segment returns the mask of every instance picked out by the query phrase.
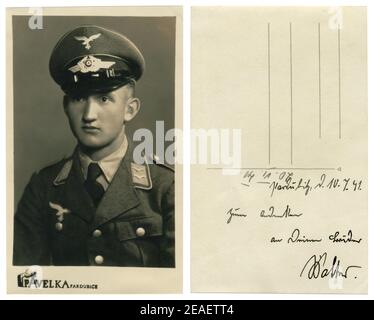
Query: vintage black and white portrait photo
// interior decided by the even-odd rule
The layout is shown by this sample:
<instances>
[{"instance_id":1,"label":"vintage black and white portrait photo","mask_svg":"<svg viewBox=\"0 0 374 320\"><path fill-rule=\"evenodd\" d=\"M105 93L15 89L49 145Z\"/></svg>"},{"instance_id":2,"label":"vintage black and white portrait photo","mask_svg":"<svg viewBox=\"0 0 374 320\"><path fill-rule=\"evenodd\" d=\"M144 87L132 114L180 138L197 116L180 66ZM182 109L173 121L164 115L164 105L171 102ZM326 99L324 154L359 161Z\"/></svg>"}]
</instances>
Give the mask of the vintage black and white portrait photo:
<instances>
[{"instance_id":1,"label":"vintage black and white portrait photo","mask_svg":"<svg viewBox=\"0 0 374 320\"><path fill-rule=\"evenodd\" d=\"M175 128L176 17L167 16L100 16L58 15L42 16L41 27L27 15L12 15L13 81L14 206L12 262L13 266L70 266L175 268L175 180L173 152L174 139L165 140L165 133Z\"/></svg>"}]
</instances>

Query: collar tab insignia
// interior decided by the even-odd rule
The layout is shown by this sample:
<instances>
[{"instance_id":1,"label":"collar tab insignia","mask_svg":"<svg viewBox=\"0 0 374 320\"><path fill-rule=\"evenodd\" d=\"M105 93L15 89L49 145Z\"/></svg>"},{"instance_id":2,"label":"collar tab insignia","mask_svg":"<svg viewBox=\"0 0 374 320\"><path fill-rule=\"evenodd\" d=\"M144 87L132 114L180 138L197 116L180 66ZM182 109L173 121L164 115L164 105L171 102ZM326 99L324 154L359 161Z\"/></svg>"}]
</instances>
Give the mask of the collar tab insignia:
<instances>
[{"instance_id":1,"label":"collar tab insignia","mask_svg":"<svg viewBox=\"0 0 374 320\"><path fill-rule=\"evenodd\" d=\"M133 183L135 187L141 189L148 190L152 189L152 182L148 165L146 163L142 165L131 162L131 170Z\"/></svg>"},{"instance_id":2,"label":"collar tab insignia","mask_svg":"<svg viewBox=\"0 0 374 320\"><path fill-rule=\"evenodd\" d=\"M53 185L58 186L64 184L66 180L67 179L72 167L73 161L72 159L69 159L64 165L57 176L53 182Z\"/></svg>"}]
</instances>

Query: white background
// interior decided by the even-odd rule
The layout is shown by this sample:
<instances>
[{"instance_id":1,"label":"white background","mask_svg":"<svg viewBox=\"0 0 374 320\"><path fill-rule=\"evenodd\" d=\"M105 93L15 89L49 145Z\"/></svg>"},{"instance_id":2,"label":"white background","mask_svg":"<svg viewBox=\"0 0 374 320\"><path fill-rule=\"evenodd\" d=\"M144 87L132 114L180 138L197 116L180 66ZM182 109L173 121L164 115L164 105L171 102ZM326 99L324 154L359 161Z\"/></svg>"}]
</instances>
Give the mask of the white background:
<instances>
[{"instance_id":1,"label":"white background","mask_svg":"<svg viewBox=\"0 0 374 320\"><path fill-rule=\"evenodd\" d=\"M140 299L148 300L153 299L158 300L181 299L215 299L219 300L238 299L242 300L255 299L370 299L374 298L373 243L374 226L373 211L373 190L371 186L373 175L371 164L373 160L373 149L371 145L373 138L373 113L371 109L373 101L373 90L369 90L373 87L373 67L370 60L374 53L373 44L373 25L372 21L374 17L372 1L269 1L265 0L259 1L240 1L236 0L222 1L215 0L155 1L146 1L106 0L105 2L96 0L66 0L62 1L42 0L37 1L1 0L1 36L0 67L2 71L1 84L1 91L2 103L0 109L0 118L2 122L0 137L1 149L2 154L1 159L0 174L2 178L0 186L0 201L1 205L0 219L0 299L114 299ZM183 294L161 295L73 295L6 295L6 288L6 189L6 107L5 94L6 86L5 33L6 29L5 12L5 7L32 7L63 6L134 6L145 5L152 6L157 4L165 6L183 6L183 45L184 51L183 55L184 61L183 72L184 120L184 128L190 128L190 18L191 6L197 5L264 6L296 5L311 6L340 6L359 5L368 7L368 54L369 80L368 85L369 93L369 185L369 295L365 296L339 295L286 295L264 294L196 294L190 293L190 181L190 171L188 166L184 166L184 198L183 202L184 242L184 265ZM187 130L184 130L184 163L188 163L190 155L189 148L189 135Z\"/></svg>"}]
</instances>

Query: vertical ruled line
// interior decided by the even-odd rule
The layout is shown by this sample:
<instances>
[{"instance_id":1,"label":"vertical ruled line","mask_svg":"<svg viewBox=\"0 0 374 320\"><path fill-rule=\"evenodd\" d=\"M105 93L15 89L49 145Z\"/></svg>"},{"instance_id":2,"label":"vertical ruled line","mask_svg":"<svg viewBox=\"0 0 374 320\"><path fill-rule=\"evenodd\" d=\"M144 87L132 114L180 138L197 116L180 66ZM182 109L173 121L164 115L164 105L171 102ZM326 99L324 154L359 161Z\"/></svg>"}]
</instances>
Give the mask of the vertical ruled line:
<instances>
[{"instance_id":1,"label":"vertical ruled line","mask_svg":"<svg viewBox=\"0 0 374 320\"><path fill-rule=\"evenodd\" d=\"M339 103L339 139L341 139L342 123L342 119L341 100L341 41L340 28L340 24L338 27L338 78L339 76L338 85L339 95L338 99Z\"/></svg>"},{"instance_id":2,"label":"vertical ruled line","mask_svg":"<svg viewBox=\"0 0 374 320\"><path fill-rule=\"evenodd\" d=\"M289 35L290 49L289 47L290 53L290 155L291 165L293 162L293 62L293 58L292 53L293 55L292 48L292 24L290 21L289 28Z\"/></svg>"},{"instance_id":3,"label":"vertical ruled line","mask_svg":"<svg viewBox=\"0 0 374 320\"><path fill-rule=\"evenodd\" d=\"M271 159L271 95L270 76L270 23L268 23L268 27L267 31L268 35L268 44L267 42L268 48L268 95L268 161L270 165Z\"/></svg>"},{"instance_id":4,"label":"vertical ruled line","mask_svg":"<svg viewBox=\"0 0 374 320\"><path fill-rule=\"evenodd\" d=\"M320 27L320 23L318 23L318 68L319 86L319 138L323 137L322 136L322 116L321 111L322 113L321 94L321 40Z\"/></svg>"}]
</instances>

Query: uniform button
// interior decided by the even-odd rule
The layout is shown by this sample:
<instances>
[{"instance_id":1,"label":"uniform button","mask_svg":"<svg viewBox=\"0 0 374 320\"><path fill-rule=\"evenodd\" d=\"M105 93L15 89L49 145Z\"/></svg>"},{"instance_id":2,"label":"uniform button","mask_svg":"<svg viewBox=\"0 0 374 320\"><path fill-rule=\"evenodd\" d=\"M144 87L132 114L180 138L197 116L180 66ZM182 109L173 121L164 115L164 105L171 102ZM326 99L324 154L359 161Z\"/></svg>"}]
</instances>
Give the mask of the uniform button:
<instances>
[{"instance_id":1,"label":"uniform button","mask_svg":"<svg viewBox=\"0 0 374 320\"><path fill-rule=\"evenodd\" d=\"M55 224L55 227L57 231L62 231L63 227L63 224L59 222Z\"/></svg>"},{"instance_id":2,"label":"uniform button","mask_svg":"<svg viewBox=\"0 0 374 320\"><path fill-rule=\"evenodd\" d=\"M93 236L93 237L97 237L96 238L101 236L102 234L101 230L97 229L95 231L94 229Z\"/></svg>"},{"instance_id":3,"label":"uniform button","mask_svg":"<svg viewBox=\"0 0 374 320\"><path fill-rule=\"evenodd\" d=\"M103 264L104 260L103 256L99 255L95 257L95 263L99 265Z\"/></svg>"},{"instance_id":4,"label":"uniform button","mask_svg":"<svg viewBox=\"0 0 374 320\"><path fill-rule=\"evenodd\" d=\"M144 228L140 227L138 229L137 227L136 234L138 237L143 237L145 234L146 233Z\"/></svg>"}]
</instances>

